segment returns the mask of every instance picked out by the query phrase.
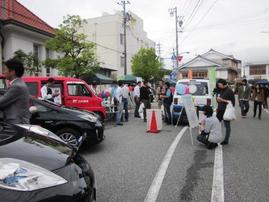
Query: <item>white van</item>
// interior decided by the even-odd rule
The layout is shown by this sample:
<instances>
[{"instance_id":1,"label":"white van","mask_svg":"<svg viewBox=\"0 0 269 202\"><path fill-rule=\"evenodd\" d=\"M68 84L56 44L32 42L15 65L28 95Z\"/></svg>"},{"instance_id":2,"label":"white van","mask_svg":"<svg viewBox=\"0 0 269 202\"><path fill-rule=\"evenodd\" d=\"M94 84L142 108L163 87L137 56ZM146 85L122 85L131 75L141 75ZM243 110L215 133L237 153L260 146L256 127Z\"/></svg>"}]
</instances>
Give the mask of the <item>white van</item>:
<instances>
[{"instance_id":1,"label":"white van","mask_svg":"<svg viewBox=\"0 0 269 202\"><path fill-rule=\"evenodd\" d=\"M187 86L190 95L192 95L194 104L197 108L199 110L200 110L206 105L212 106L212 93L213 89L210 88L209 80L203 79L194 79L190 80L188 79L185 79L177 81L177 85L179 84L183 84ZM177 90L175 90L172 106L172 113L173 121L175 124L180 114L180 112L183 112L181 116L181 120L184 122L187 121L186 113L183 109L183 105L181 99L181 95L177 93Z\"/></svg>"}]
</instances>

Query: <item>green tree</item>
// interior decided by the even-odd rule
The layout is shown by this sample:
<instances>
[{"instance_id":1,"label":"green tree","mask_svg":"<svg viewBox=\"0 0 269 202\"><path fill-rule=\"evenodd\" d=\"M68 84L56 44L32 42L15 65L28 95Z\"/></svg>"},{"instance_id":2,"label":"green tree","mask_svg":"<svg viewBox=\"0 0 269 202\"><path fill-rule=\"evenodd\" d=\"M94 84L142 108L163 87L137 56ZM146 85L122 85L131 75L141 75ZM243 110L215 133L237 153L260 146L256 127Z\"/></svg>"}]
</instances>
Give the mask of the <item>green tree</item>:
<instances>
[{"instance_id":1,"label":"green tree","mask_svg":"<svg viewBox=\"0 0 269 202\"><path fill-rule=\"evenodd\" d=\"M54 50L64 55L55 59L47 59L44 64L47 66L53 67L58 69L62 75L69 76L79 77L83 75L87 75L95 73L99 68L99 64L96 58L95 49L95 44L86 40L87 36L84 34L79 32L86 20L82 20L79 16L72 16L68 15L68 16L64 18L63 22L55 32L55 36L46 43L46 47L51 50Z\"/></svg>"},{"instance_id":2,"label":"green tree","mask_svg":"<svg viewBox=\"0 0 269 202\"><path fill-rule=\"evenodd\" d=\"M41 71L41 65L39 60L31 52L29 53L28 54L23 51L19 49L20 50L15 51L14 54L14 58L19 60L24 64L26 72L27 71L32 77L32 75L36 75L37 76Z\"/></svg>"},{"instance_id":3,"label":"green tree","mask_svg":"<svg viewBox=\"0 0 269 202\"><path fill-rule=\"evenodd\" d=\"M146 80L155 80L159 78L161 68L162 64L160 62L158 57L155 53L155 49L151 48L141 48L136 55L133 56L131 61L132 65L131 67L134 74L135 75L141 77Z\"/></svg>"}]
</instances>

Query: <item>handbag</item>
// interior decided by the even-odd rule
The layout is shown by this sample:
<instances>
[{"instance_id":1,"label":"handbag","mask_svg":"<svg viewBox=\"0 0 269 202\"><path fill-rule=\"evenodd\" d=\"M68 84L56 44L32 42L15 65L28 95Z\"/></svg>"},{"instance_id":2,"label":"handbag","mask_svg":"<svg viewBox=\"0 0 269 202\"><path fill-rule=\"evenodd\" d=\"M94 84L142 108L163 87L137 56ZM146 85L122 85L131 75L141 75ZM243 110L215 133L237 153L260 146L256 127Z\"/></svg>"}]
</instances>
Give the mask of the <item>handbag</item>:
<instances>
[{"instance_id":1,"label":"handbag","mask_svg":"<svg viewBox=\"0 0 269 202\"><path fill-rule=\"evenodd\" d=\"M227 104L225 112L223 116L223 120L228 121L236 120L235 109L230 101L229 102L228 104Z\"/></svg>"}]
</instances>

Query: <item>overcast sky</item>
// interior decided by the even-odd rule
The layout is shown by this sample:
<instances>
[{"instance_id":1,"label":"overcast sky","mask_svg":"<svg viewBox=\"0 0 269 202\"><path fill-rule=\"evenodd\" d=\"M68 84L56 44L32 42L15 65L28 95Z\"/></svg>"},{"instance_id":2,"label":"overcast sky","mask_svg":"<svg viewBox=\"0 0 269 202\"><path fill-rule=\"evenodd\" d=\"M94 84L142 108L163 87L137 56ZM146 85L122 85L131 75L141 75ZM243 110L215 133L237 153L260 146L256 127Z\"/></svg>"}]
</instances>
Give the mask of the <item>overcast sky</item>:
<instances>
[{"instance_id":1,"label":"overcast sky","mask_svg":"<svg viewBox=\"0 0 269 202\"><path fill-rule=\"evenodd\" d=\"M269 60L269 0L172 0L129 0L131 4L127 5L127 8L141 17L144 21L144 30L148 33L148 37L156 42L161 42L162 57L170 58L172 52L175 47L175 18L170 16L168 9L177 6L179 16L184 16L183 33L179 33L179 52L189 51L191 53L183 56L185 61L198 54L202 54L212 48L227 54L232 54L239 59L244 61ZM118 5L116 0L18 0L24 5L53 27L57 27L62 21L64 15L71 14L77 14L84 18L89 18L101 16L103 12L113 13L118 10L123 9ZM198 8L193 12L193 11L195 7ZM193 18L190 17L192 13Z\"/></svg>"}]
</instances>

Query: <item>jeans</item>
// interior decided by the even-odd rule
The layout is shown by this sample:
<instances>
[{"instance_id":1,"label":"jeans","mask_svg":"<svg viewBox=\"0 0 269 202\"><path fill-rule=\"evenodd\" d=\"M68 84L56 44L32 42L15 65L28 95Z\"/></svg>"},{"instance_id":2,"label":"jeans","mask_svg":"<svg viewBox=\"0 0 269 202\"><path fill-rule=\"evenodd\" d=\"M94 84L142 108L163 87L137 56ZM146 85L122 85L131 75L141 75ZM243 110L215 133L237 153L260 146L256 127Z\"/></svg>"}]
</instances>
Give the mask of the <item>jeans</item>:
<instances>
[{"instance_id":1,"label":"jeans","mask_svg":"<svg viewBox=\"0 0 269 202\"><path fill-rule=\"evenodd\" d=\"M151 104L150 100L142 100L142 101L144 104L143 117L144 121L146 121L146 109L150 109L151 108Z\"/></svg>"},{"instance_id":2,"label":"jeans","mask_svg":"<svg viewBox=\"0 0 269 202\"><path fill-rule=\"evenodd\" d=\"M226 131L225 138L223 142L228 143L229 143L230 134L231 132L231 128L230 121L225 121L224 119L224 125L226 129Z\"/></svg>"},{"instance_id":3,"label":"jeans","mask_svg":"<svg viewBox=\"0 0 269 202\"><path fill-rule=\"evenodd\" d=\"M259 112L258 117L261 118L262 108L262 102L256 101L254 101L254 113L253 117L257 116L256 115L257 107L259 107Z\"/></svg>"},{"instance_id":4,"label":"jeans","mask_svg":"<svg viewBox=\"0 0 269 202\"><path fill-rule=\"evenodd\" d=\"M171 113L170 108L171 104L167 103L164 102L164 109L165 117L165 121L167 124L171 124Z\"/></svg>"},{"instance_id":5,"label":"jeans","mask_svg":"<svg viewBox=\"0 0 269 202\"><path fill-rule=\"evenodd\" d=\"M123 108L125 117L125 121L128 121L128 98L123 98Z\"/></svg>"},{"instance_id":6,"label":"jeans","mask_svg":"<svg viewBox=\"0 0 269 202\"><path fill-rule=\"evenodd\" d=\"M123 111L123 103L121 103L123 102L119 103L117 107L116 118L116 124L119 124L120 123Z\"/></svg>"},{"instance_id":7,"label":"jeans","mask_svg":"<svg viewBox=\"0 0 269 202\"><path fill-rule=\"evenodd\" d=\"M140 106L140 102L139 97L136 96L134 99L135 103L135 111L134 115L135 117L139 117L139 112L138 111Z\"/></svg>"},{"instance_id":8,"label":"jeans","mask_svg":"<svg viewBox=\"0 0 269 202\"><path fill-rule=\"evenodd\" d=\"M244 116L246 116L249 110L249 101L244 100L240 100L241 115Z\"/></svg>"}]
</instances>

